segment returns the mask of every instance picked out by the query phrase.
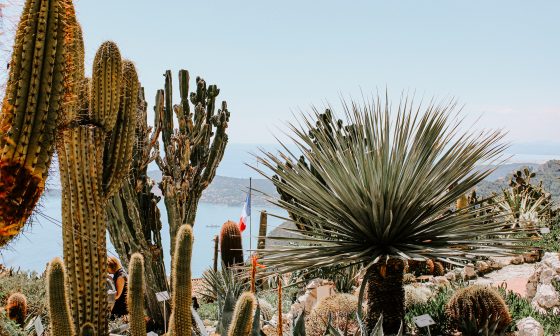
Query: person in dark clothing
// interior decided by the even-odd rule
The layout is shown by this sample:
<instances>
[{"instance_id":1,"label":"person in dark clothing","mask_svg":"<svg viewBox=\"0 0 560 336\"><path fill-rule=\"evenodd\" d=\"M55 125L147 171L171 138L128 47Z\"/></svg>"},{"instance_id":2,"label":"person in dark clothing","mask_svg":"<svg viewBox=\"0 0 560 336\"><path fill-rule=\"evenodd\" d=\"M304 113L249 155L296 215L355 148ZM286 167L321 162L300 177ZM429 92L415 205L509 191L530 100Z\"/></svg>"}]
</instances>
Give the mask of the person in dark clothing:
<instances>
[{"instance_id":1,"label":"person in dark clothing","mask_svg":"<svg viewBox=\"0 0 560 336\"><path fill-rule=\"evenodd\" d=\"M198 297L193 296L192 299L192 305L195 310L198 310L200 306L199 305L197 298Z\"/></svg>"},{"instance_id":2,"label":"person in dark clothing","mask_svg":"<svg viewBox=\"0 0 560 336\"><path fill-rule=\"evenodd\" d=\"M127 288L127 275L122 266L120 262L117 258L113 256L109 256L107 263L108 269L108 273L113 275L113 280L116 290L115 303L111 311L111 315L115 317L120 317L128 315L128 310L126 302Z\"/></svg>"}]
</instances>

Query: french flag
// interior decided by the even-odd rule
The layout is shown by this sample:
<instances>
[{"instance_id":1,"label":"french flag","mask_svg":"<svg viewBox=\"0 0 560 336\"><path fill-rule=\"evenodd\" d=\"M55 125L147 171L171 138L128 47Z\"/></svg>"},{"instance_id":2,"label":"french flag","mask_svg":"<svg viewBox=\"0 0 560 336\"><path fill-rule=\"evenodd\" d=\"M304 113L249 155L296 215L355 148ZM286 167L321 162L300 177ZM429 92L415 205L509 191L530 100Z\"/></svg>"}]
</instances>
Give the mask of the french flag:
<instances>
[{"instance_id":1,"label":"french flag","mask_svg":"<svg viewBox=\"0 0 560 336\"><path fill-rule=\"evenodd\" d=\"M250 193L248 193L243 207L239 223L239 227L241 232L242 232L246 229L247 225L247 219L251 214L251 198Z\"/></svg>"}]
</instances>

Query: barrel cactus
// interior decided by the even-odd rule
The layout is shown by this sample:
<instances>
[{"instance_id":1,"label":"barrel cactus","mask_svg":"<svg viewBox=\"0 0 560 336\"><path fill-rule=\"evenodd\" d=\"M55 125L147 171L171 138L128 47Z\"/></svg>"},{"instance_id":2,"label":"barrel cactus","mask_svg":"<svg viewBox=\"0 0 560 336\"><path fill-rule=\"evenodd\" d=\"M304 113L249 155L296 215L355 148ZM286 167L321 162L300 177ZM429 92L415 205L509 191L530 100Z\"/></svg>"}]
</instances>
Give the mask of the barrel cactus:
<instances>
[{"instance_id":1,"label":"barrel cactus","mask_svg":"<svg viewBox=\"0 0 560 336\"><path fill-rule=\"evenodd\" d=\"M242 264L244 261L242 246L241 232L239 228L238 224L232 221L228 221L223 224L220 233L220 243L221 259L223 263L226 267L230 267Z\"/></svg>"},{"instance_id":2,"label":"barrel cactus","mask_svg":"<svg viewBox=\"0 0 560 336\"><path fill-rule=\"evenodd\" d=\"M75 18L71 1L65 0L26 0L17 31L11 60L8 81L0 112L0 246L4 245L20 231L31 214L43 191L54 148L54 136L60 114L66 101L72 100L72 95L65 91L74 86L71 81L65 82L72 65L67 61L83 58L83 54L68 48L68 44L73 42L72 36L79 31Z\"/></svg>"},{"instance_id":3,"label":"barrel cactus","mask_svg":"<svg viewBox=\"0 0 560 336\"><path fill-rule=\"evenodd\" d=\"M504 331L511 324L512 319L506 304L499 292L492 287L480 285L474 285L457 290L446 305L446 312L452 322L456 328L465 333L468 330L464 330L467 326L474 330L479 330L489 325L493 325L496 333Z\"/></svg>"},{"instance_id":4,"label":"barrel cactus","mask_svg":"<svg viewBox=\"0 0 560 336\"><path fill-rule=\"evenodd\" d=\"M27 316L27 311L28 309L26 296L21 293L12 293L8 298L6 306L7 317L16 322L20 327L24 327L24 323Z\"/></svg>"}]
</instances>

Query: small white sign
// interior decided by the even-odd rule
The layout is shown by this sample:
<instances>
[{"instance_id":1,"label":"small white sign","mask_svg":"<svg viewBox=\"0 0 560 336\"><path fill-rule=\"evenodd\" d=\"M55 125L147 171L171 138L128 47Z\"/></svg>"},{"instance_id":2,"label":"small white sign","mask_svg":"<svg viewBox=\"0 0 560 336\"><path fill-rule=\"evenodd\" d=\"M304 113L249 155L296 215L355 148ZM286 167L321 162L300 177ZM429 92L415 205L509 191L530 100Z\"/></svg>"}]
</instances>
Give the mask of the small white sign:
<instances>
[{"instance_id":1,"label":"small white sign","mask_svg":"<svg viewBox=\"0 0 560 336\"><path fill-rule=\"evenodd\" d=\"M550 233L550 229L546 227L544 227L540 229L541 234L546 234Z\"/></svg>"},{"instance_id":2,"label":"small white sign","mask_svg":"<svg viewBox=\"0 0 560 336\"><path fill-rule=\"evenodd\" d=\"M156 297L159 303L160 302L166 301L170 299L169 293L167 291L164 291L156 293Z\"/></svg>"},{"instance_id":3,"label":"small white sign","mask_svg":"<svg viewBox=\"0 0 560 336\"><path fill-rule=\"evenodd\" d=\"M43 335L44 329L40 316L37 316L35 320L34 321L34 327L37 335L39 336Z\"/></svg>"},{"instance_id":4,"label":"small white sign","mask_svg":"<svg viewBox=\"0 0 560 336\"><path fill-rule=\"evenodd\" d=\"M148 333L147 332L147 336L158 336L158 334L152 331Z\"/></svg>"},{"instance_id":5,"label":"small white sign","mask_svg":"<svg viewBox=\"0 0 560 336\"><path fill-rule=\"evenodd\" d=\"M428 326L436 324L435 323L433 319L432 319L430 315L426 314L424 315L413 317L413 319L414 323L420 328L428 327Z\"/></svg>"}]
</instances>

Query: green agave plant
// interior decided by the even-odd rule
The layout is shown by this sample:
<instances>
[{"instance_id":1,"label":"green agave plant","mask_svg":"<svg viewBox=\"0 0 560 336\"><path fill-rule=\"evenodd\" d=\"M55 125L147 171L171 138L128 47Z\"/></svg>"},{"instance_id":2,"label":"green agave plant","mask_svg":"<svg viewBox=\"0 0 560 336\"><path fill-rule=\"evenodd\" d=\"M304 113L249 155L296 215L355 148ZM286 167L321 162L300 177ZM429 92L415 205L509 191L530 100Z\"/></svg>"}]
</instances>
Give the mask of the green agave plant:
<instances>
[{"instance_id":1,"label":"green agave plant","mask_svg":"<svg viewBox=\"0 0 560 336\"><path fill-rule=\"evenodd\" d=\"M300 123L290 125L290 138L298 148L298 152L289 149L288 144L282 143L283 151L277 154L265 152L258 159L272 174L256 169L273 182L278 189L291 196L290 201L278 199L273 202L287 211L296 222L298 238L289 238L289 245L262 250L263 261L269 271L284 273L304 269L311 271L327 266L362 264L367 268L362 286L368 289L366 323L369 330L373 330L381 314L386 333L397 333L404 317L403 259L424 259L429 258L455 263L477 256L508 255L524 249L523 238L513 238L505 217L494 211L481 211L492 207L481 202L457 211L449 211L460 196L465 194L490 174L491 170L475 170L475 164L482 162L495 162L507 146L500 143L504 135L497 131L462 132L462 120L456 117L456 103L418 105L405 96L395 110L387 99L376 99L374 103L343 103L347 126L331 118L326 120L315 108L311 115L304 115ZM331 127L323 126L326 121Z\"/></svg>"}]
</instances>

